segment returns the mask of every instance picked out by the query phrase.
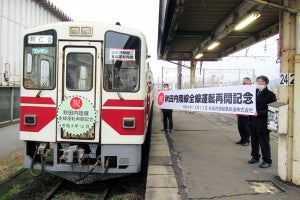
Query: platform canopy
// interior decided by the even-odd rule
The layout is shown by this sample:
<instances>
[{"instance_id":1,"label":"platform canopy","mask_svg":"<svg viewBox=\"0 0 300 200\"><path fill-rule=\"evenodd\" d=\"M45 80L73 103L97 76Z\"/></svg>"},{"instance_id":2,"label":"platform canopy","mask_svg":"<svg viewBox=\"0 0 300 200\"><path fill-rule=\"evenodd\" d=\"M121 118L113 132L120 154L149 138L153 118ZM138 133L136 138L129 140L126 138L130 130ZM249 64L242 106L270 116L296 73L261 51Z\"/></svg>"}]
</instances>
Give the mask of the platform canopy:
<instances>
[{"instance_id":1,"label":"platform canopy","mask_svg":"<svg viewBox=\"0 0 300 200\"><path fill-rule=\"evenodd\" d=\"M220 59L270 37L278 33L279 29L279 19L280 11L269 6L260 4L254 0L160 0L158 34L158 45L157 53L158 59L179 61L180 60L184 61L193 59L207 61L214 61ZM248 16L259 16L256 20L241 30L235 30L236 26ZM211 50L206 49L214 42L218 42L219 46ZM268 2L280 5L281 0L271 0L263 2ZM194 59L199 53L204 55L200 58Z\"/></svg>"}]
</instances>

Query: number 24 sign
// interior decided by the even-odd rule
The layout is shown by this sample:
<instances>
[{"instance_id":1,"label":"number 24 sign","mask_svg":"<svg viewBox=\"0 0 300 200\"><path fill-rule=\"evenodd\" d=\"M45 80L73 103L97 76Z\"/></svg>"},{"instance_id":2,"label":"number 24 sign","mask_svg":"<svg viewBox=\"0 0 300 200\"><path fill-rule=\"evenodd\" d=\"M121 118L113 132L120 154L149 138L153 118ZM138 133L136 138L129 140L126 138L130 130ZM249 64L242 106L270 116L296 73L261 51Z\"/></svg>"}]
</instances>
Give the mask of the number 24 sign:
<instances>
[{"instance_id":1,"label":"number 24 sign","mask_svg":"<svg viewBox=\"0 0 300 200\"><path fill-rule=\"evenodd\" d=\"M280 85L294 85L294 73L283 73L281 74L280 75Z\"/></svg>"}]
</instances>

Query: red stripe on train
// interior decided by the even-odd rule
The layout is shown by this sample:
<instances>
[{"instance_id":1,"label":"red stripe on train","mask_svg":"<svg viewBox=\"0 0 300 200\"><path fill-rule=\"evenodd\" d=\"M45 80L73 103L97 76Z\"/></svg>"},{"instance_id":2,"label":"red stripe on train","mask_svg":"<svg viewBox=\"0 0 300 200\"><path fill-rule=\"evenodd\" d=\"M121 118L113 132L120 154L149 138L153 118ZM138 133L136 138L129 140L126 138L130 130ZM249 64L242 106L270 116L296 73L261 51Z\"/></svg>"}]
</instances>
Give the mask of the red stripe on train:
<instances>
[{"instance_id":1,"label":"red stripe on train","mask_svg":"<svg viewBox=\"0 0 300 200\"><path fill-rule=\"evenodd\" d=\"M120 107L144 107L144 102L145 104L144 100L122 100L114 99L110 99L106 101L103 106L107 106Z\"/></svg>"},{"instance_id":2,"label":"red stripe on train","mask_svg":"<svg viewBox=\"0 0 300 200\"><path fill-rule=\"evenodd\" d=\"M34 97L26 97L22 96L24 97L20 97L20 101L21 103L36 104L55 104L55 103L51 97L38 97L40 98Z\"/></svg>"},{"instance_id":3,"label":"red stripe on train","mask_svg":"<svg viewBox=\"0 0 300 200\"><path fill-rule=\"evenodd\" d=\"M56 111L57 113L56 107L46 107L28 106L21 106L20 109L20 131L33 132L38 132L46 126L54 119L56 118ZM32 126L26 126L24 123L24 115L36 115L36 125Z\"/></svg>"},{"instance_id":4,"label":"red stripe on train","mask_svg":"<svg viewBox=\"0 0 300 200\"><path fill-rule=\"evenodd\" d=\"M117 132L121 135L143 135L144 133L145 123L145 110L129 110L109 109L102 109L102 119ZM133 129L127 129L123 128L123 118L135 118L136 120L136 127Z\"/></svg>"}]
</instances>

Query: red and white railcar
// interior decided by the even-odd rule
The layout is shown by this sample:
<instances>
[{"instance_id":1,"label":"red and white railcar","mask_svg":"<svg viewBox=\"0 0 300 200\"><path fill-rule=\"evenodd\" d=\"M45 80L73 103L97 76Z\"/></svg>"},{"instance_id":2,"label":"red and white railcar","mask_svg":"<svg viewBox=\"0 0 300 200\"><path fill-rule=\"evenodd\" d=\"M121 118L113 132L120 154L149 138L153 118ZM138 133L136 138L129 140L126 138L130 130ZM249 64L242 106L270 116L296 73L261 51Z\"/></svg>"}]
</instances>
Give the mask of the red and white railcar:
<instances>
[{"instance_id":1,"label":"red and white railcar","mask_svg":"<svg viewBox=\"0 0 300 200\"><path fill-rule=\"evenodd\" d=\"M24 141L24 167L32 169L41 169L78 183L87 182L140 172L141 167L142 146L145 140L152 104L152 89L151 82L152 76L147 61L147 51L146 40L143 34L136 30L120 26L96 23L63 22L39 27L27 30L24 35L23 66L20 107L20 139Z\"/></svg>"}]
</instances>

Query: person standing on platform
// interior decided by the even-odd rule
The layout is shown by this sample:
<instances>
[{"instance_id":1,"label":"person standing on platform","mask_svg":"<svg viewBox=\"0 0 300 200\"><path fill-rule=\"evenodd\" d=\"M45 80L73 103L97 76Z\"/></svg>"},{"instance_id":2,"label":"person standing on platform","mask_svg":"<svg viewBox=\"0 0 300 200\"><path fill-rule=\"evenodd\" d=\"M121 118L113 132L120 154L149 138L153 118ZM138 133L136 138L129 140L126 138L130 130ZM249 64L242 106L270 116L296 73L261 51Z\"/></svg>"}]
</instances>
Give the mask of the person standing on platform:
<instances>
[{"instance_id":1,"label":"person standing on platform","mask_svg":"<svg viewBox=\"0 0 300 200\"><path fill-rule=\"evenodd\" d=\"M247 115L237 115L238 126L238 130L240 135L240 140L235 144L241 144L243 146L248 146L250 142L251 128L250 130L249 121L249 116ZM243 85L251 85L251 79L249 77L245 77L244 79L243 77Z\"/></svg>"},{"instance_id":2,"label":"person standing on platform","mask_svg":"<svg viewBox=\"0 0 300 200\"><path fill-rule=\"evenodd\" d=\"M165 131L167 134L169 130L172 133L174 132L173 129L173 120L172 116L173 110L171 109L162 109L163 117L163 127L162 131ZM169 85L165 83L163 86L163 89L164 91L169 90ZM169 123L169 129L168 128L168 121Z\"/></svg>"},{"instance_id":3,"label":"person standing on platform","mask_svg":"<svg viewBox=\"0 0 300 200\"><path fill-rule=\"evenodd\" d=\"M263 162L258 166L261 168L267 168L271 166L272 162L271 156L270 141L269 134L270 132L267 127L268 109L268 103L272 103L277 101L274 93L269 90L267 86L270 80L265 76L259 76L256 80L257 87L256 92L256 113L252 116L250 121L251 127L251 147L252 149L251 154L252 158L247 162L250 164L258 163L260 158L259 149L259 145L261 150Z\"/></svg>"}]
</instances>

